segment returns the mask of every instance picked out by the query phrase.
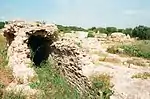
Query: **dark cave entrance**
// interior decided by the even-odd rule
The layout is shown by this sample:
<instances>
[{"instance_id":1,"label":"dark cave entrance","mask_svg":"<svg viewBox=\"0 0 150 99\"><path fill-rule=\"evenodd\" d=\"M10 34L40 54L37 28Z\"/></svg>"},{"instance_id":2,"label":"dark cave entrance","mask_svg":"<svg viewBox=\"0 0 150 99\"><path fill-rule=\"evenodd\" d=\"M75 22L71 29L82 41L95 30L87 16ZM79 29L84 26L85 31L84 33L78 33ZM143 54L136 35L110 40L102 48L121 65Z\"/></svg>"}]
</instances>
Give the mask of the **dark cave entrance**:
<instances>
[{"instance_id":1,"label":"dark cave entrance","mask_svg":"<svg viewBox=\"0 0 150 99\"><path fill-rule=\"evenodd\" d=\"M37 67L39 67L41 63L47 60L49 56L51 50L50 49L50 44L52 44L52 41L47 39L48 38L46 38L39 36L35 36L33 35L29 37L28 42L28 47L30 48L31 52L31 56L30 57L31 59Z\"/></svg>"}]
</instances>

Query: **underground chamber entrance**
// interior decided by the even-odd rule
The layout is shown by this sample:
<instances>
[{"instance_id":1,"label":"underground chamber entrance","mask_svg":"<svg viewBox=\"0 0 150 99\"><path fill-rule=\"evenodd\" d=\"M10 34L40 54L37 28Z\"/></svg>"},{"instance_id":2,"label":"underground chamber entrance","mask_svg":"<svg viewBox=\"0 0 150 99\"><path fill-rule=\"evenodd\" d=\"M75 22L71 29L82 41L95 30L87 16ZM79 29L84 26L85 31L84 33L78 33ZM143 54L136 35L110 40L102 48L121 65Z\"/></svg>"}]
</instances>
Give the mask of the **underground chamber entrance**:
<instances>
[{"instance_id":1,"label":"underground chamber entrance","mask_svg":"<svg viewBox=\"0 0 150 99\"><path fill-rule=\"evenodd\" d=\"M36 66L40 66L40 64L48 59L49 55L51 50L50 51L51 47L50 49L50 45L52 42L51 41L43 37L39 36L30 36L28 42L28 47L30 48L31 54L30 52L31 56L30 57L32 61L33 61Z\"/></svg>"}]
</instances>

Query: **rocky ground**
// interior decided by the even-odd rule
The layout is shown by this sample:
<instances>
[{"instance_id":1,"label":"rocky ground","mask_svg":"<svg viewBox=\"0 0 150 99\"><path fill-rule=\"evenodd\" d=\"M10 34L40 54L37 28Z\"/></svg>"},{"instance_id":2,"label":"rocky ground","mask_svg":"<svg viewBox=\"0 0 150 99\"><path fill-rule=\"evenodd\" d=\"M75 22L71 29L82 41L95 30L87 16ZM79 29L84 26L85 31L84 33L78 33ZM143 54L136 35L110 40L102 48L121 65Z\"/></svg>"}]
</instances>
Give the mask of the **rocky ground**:
<instances>
[{"instance_id":1,"label":"rocky ground","mask_svg":"<svg viewBox=\"0 0 150 99\"><path fill-rule=\"evenodd\" d=\"M150 79L143 80L141 79L132 78L133 75L138 73L145 72L150 72L150 68L148 66L146 67L134 65L127 62L128 60L133 61L135 58L129 57L122 57L118 55L114 54L109 54L111 53L106 52L106 50L110 45L114 45L116 43L112 42L108 44L103 41L99 40L96 38L87 38L80 40L80 47L85 50L87 54L89 59L86 61L86 57L85 60L82 62L86 62L90 59L89 65L85 65L83 68L83 71L86 76L97 75L102 73L106 73L112 76L111 81L113 83L114 87L113 86L114 94L115 95L111 96L111 99L150 99L150 82L149 84ZM136 58L137 59L138 59L138 62L146 61L147 60Z\"/></svg>"}]
</instances>

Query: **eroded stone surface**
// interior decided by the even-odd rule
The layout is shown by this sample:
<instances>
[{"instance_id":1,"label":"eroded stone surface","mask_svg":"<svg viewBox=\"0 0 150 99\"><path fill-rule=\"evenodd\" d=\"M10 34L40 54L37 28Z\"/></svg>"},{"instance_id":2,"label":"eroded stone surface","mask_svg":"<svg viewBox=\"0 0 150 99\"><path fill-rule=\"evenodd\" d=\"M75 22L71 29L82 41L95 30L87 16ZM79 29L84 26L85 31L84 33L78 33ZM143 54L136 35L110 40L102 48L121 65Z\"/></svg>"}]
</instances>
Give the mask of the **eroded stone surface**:
<instances>
[{"instance_id":1,"label":"eroded stone surface","mask_svg":"<svg viewBox=\"0 0 150 99\"><path fill-rule=\"evenodd\" d=\"M61 39L53 44L52 45L53 50L51 54L53 58L54 59L58 62L57 68L59 68L60 72L68 79L69 83L78 88L79 91L84 92L86 93L90 88L90 83L87 78L87 77L83 75L82 66L86 65L84 63L83 65L82 58L86 56L85 53L78 49L80 48L76 45L74 40L73 39L65 38L65 37Z\"/></svg>"},{"instance_id":2,"label":"eroded stone surface","mask_svg":"<svg viewBox=\"0 0 150 99\"><path fill-rule=\"evenodd\" d=\"M12 68L14 77L15 77L17 81L23 83L27 83L36 75L32 67L31 69L29 66L32 62L30 58L31 55L30 50L28 44L28 40L31 35L44 37L46 39L54 40L56 38L56 34L57 28L55 25L51 24L52 25L37 24L33 25L23 21L11 21L13 22L8 22L10 23L6 25L3 31L4 33L3 35L6 37L9 48L8 46L8 53L7 51L8 57L8 61L9 59L8 65Z\"/></svg>"},{"instance_id":3,"label":"eroded stone surface","mask_svg":"<svg viewBox=\"0 0 150 99\"><path fill-rule=\"evenodd\" d=\"M2 34L6 37L8 46L8 53L7 51L9 61L8 65L12 68L14 77L15 77L15 80L21 84L26 84L33 80L37 77L35 71L30 66L30 64L35 60L32 61L31 48L30 50L30 46L34 52L38 52L38 50L42 48L42 46L47 46L45 50L42 49L44 53L39 52L41 54L39 55L48 54L49 57L49 53L53 59L58 63L56 67L60 72L61 74L65 76L70 84L76 87L82 93L87 92L90 88L90 84L87 78L83 75L82 70L82 66L85 64L82 64L82 57L86 57L85 56L79 49L77 45L71 39L67 38L62 38L58 40L57 31L57 26L53 24L47 25L48 24L43 24L29 23L22 21L13 21L8 23L3 30L4 34ZM40 46L38 44L40 39L47 43L41 43L41 45ZM35 39L37 36L37 42ZM42 56L38 56L36 57L40 57ZM49 51L46 53L44 52ZM41 39L38 38L42 37L41 38Z\"/></svg>"}]
</instances>

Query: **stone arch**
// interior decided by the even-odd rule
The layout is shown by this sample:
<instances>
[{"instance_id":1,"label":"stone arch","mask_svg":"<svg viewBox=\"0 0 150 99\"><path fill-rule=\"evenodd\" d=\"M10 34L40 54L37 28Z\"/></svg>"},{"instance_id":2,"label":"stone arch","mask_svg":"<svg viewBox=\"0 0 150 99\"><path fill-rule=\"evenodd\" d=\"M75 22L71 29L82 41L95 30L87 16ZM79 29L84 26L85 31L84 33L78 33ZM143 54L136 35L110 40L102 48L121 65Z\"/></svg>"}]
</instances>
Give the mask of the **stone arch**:
<instances>
[{"instance_id":1,"label":"stone arch","mask_svg":"<svg viewBox=\"0 0 150 99\"><path fill-rule=\"evenodd\" d=\"M31 56L30 54L30 59L33 61L36 66L40 66L40 65L42 62L47 60L49 56L49 55L51 52L50 44L51 45L52 44L52 40L49 39L45 37L43 37L40 35L31 35L30 37L29 35L28 44L29 49L30 47L31 54L30 52Z\"/></svg>"}]
</instances>

